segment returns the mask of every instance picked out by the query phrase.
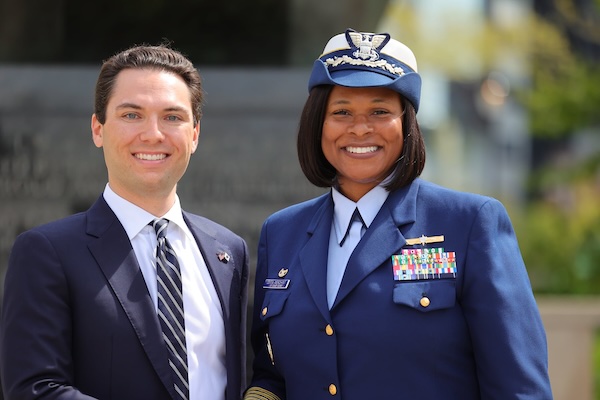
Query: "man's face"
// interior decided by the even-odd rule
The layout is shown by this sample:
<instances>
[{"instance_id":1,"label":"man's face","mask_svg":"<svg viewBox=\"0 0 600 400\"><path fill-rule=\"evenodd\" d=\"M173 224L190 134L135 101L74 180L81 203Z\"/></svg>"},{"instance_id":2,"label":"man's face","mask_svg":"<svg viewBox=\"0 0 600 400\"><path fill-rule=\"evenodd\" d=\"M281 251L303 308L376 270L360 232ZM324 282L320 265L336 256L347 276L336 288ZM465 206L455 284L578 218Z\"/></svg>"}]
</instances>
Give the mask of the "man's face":
<instances>
[{"instance_id":1,"label":"man's face","mask_svg":"<svg viewBox=\"0 0 600 400\"><path fill-rule=\"evenodd\" d=\"M183 80L178 76L169 72L149 69L125 69L117 75L113 90L107 105L105 123L101 124L93 114L92 119L92 132L95 145L103 148L111 189L124 198L140 206L153 199L174 199L177 183L183 175L187 167L191 156L197 148L199 133L199 123L194 125L192 110L190 92Z\"/></svg>"}]
</instances>

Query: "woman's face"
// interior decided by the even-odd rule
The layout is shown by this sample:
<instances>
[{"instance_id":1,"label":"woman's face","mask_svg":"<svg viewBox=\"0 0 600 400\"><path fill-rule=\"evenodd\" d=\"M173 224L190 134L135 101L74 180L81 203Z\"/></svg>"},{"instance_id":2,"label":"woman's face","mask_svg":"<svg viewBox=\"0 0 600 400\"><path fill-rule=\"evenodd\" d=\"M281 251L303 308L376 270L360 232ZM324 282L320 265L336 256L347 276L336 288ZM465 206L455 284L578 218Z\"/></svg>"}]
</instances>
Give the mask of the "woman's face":
<instances>
[{"instance_id":1,"label":"woman's face","mask_svg":"<svg viewBox=\"0 0 600 400\"><path fill-rule=\"evenodd\" d=\"M403 137L402 124L403 110L400 93L384 88L354 88L334 86L328 100L323 128L321 145L325 157L336 170L341 192L351 200L356 201L386 178L399 158L403 148Z\"/></svg>"}]
</instances>

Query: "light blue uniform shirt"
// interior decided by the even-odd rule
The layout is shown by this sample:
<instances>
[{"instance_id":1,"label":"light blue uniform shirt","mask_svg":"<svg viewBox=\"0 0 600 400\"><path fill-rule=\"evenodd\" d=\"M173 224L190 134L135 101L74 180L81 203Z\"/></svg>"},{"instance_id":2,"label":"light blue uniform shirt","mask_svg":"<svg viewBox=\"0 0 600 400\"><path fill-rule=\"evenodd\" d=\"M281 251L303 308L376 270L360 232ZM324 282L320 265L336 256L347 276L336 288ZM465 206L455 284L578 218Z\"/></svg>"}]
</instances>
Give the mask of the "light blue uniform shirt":
<instances>
[{"instance_id":1,"label":"light blue uniform shirt","mask_svg":"<svg viewBox=\"0 0 600 400\"><path fill-rule=\"evenodd\" d=\"M327 295L329 308L333 306L348 261L358 242L353 242L350 240L343 241L354 213L357 208L365 225L362 230L361 236L371 224L390 193L382 186L387 180L375 187L356 202L349 199L342 194L337 189L332 188L331 193L334 204L334 213L329 242L329 246L327 268Z\"/></svg>"}]
</instances>

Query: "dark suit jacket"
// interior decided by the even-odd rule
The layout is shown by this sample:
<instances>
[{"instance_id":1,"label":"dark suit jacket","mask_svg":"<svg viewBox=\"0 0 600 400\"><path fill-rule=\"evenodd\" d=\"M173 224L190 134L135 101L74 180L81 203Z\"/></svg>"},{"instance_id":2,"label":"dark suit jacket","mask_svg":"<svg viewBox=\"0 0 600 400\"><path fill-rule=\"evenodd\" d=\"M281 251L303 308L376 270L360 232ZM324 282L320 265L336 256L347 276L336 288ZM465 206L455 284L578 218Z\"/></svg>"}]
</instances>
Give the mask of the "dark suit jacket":
<instances>
[{"instance_id":1,"label":"dark suit jacket","mask_svg":"<svg viewBox=\"0 0 600 400\"><path fill-rule=\"evenodd\" d=\"M128 237L120 222L102 197L88 211L35 228L20 235L13 246L6 276L0 336L0 366L3 389L6 399L31 399L41 397L51 399L119 399L162 400L176 398L157 315ZM205 218L184 212L184 218L196 239L207 265L222 306L226 339L227 384L226 400L237 400L245 386L245 338L248 271L248 254L245 242L227 229ZM218 260L217 253L225 251L231 256L227 264Z\"/></svg>"},{"instance_id":2,"label":"dark suit jacket","mask_svg":"<svg viewBox=\"0 0 600 400\"><path fill-rule=\"evenodd\" d=\"M510 399L547 400L552 398L547 371L547 348L544 330L512 227L504 207L492 198L452 191L417 179L409 186L391 193L351 256L333 307L328 309L326 291L327 254L334 205L329 194L278 212L264 223L259 246L252 339L255 358L252 386L256 395L252 399L264 398L275 399L266 390L283 400L331 399L330 389L344 400L383 399L451 400ZM393 279L391 256L405 249L421 247L407 245L407 239L444 234L444 242L426 245L456 252L458 273L455 278L399 281ZM262 289L266 278L278 279L281 269L289 269L284 279L290 280L288 289ZM265 335L269 332L273 361L269 357ZM424 296L430 300L430 304L420 302Z\"/></svg>"}]
</instances>

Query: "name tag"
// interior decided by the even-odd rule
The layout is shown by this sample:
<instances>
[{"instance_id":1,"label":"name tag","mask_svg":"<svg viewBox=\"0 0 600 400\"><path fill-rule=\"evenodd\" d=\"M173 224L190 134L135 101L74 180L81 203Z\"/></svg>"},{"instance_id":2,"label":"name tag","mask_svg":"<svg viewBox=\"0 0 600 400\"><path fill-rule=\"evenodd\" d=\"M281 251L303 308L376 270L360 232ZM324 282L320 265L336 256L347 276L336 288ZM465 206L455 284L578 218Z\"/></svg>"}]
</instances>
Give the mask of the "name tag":
<instances>
[{"instance_id":1,"label":"name tag","mask_svg":"<svg viewBox=\"0 0 600 400\"><path fill-rule=\"evenodd\" d=\"M263 284L263 289L287 289L289 285L290 281L290 279L265 279L264 283Z\"/></svg>"}]
</instances>

